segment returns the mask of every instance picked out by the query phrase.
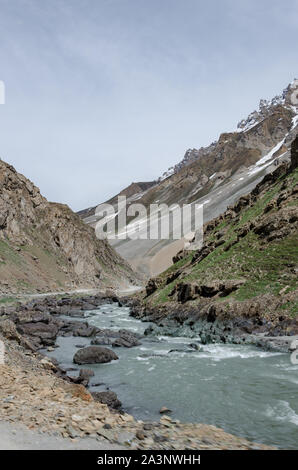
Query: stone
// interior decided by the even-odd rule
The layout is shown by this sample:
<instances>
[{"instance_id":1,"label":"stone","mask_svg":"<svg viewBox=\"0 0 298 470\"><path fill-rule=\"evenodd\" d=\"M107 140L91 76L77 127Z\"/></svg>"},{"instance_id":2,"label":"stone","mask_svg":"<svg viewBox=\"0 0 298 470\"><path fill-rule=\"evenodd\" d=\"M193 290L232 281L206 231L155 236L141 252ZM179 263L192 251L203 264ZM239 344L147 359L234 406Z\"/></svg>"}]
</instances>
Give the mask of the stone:
<instances>
[{"instance_id":1,"label":"stone","mask_svg":"<svg viewBox=\"0 0 298 470\"><path fill-rule=\"evenodd\" d=\"M112 425L108 423L105 423L103 427L105 429L109 429L107 430L112 429Z\"/></svg>"},{"instance_id":2,"label":"stone","mask_svg":"<svg viewBox=\"0 0 298 470\"><path fill-rule=\"evenodd\" d=\"M1 332L3 336L8 339L20 341L20 337L19 333L18 333L15 325L11 320L7 319L6 320L2 320L0 323L0 334Z\"/></svg>"},{"instance_id":3,"label":"stone","mask_svg":"<svg viewBox=\"0 0 298 470\"><path fill-rule=\"evenodd\" d=\"M159 413L162 414L170 412L172 412L172 410L171 410L165 406L164 406L160 409Z\"/></svg>"},{"instance_id":4,"label":"stone","mask_svg":"<svg viewBox=\"0 0 298 470\"><path fill-rule=\"evenodd\" d=\"M92 377L95 375L94 371L90 369L80 369L79 376L80 377L84 378L84 379Z\"/></svg>"},{"instance_id":5,"label":"stone","mask_svg":"<svg viewBox=\"0 0 298 470\"><path fill-rule=\"evenodd\" d=\"M147 284L146 287L146 296L148 297L152 295L158 288L159 284L158 284L156 279L150 279Z\"/></svg>"},{"instance_id":6,"label":"stone","mask_svg":"<svg viewBox=\"0 0 298 470\"><path fill-rule=\"evenodd\" d=\"M141 344L139 340L141 336L128 330L122 329L118 331L113 330L109 329L102 329L97 331L97 337L91 341L91 345L111 345L114 347L125 347L130 348Z\"/></svg>"},{"instance_id":7,"label":"stone","mask_svg":"<svg viewBox=\"0 0 298 470\"><path fill-rule=\"evenodd\" d=\"M153 428L153 424L149 423L145 423L143 426L143 429L146 431L152 430Z\"/></svg>"},{"instance_id":8,"label":"stone","mask_svg":"<svg viewBox=\"0 0 298 470\"><path fill-rule=\"evenodd\" d=\"M89 384L90 378L94 376L94 371L93 371L89 369L80 369L79 376L75 377L70 377L73 382L75 383L84 385L86 388Z\"/></svg>"},{"instance_id":9,"label":"stone","mask_svg":"<svg viewBox=\"0 0 298 470\"><path fill-rule=\"evenodd\" d=\"M136 433L136 435L137 439L142 440L144 440L146 436L145 437L145 433L141 430L138 430Z\"/></svg>"},{"instance_id":10,"label":"stone","mask_svg":"<svg viewBox=\"0 0 298 470\"><path fill-rule=\"evenodd\" d=\"M297 135L291 147L291 163L289 171L294 171L298 166L298 137Z\"/></svg>"},{"instance_id":11,"label":"stone","mask_svg":"<svg viewBox=\"0 0 298 470\"><path fill-rule=\"evenodd\" d=\"M160 443L168 441L166 440L168 439L164 436L160 434L154 433L154 437L153 435L154 441L159 443L160 441Z\"/></svg>"},{"instance_id":12,"label":"stone","mask_svg":"<svg viewBox=\"0 0 298 470\"><path fill-rule=\"evenodd\" d=\"M80 437L81 434L75 429L74 430L73 426L69 425L66 428L66 429L70 437L73 439Z\"/></svg>"},{"instance_id":13,"label":"stone","mask_svg":"<svg viewBox=\"0 0 298 470\"><path fill-rule=\"evenodd\" d=\"M124 333L119 337L121 338L117 338L112 344L113 347L122 347L131 348L135 346L137 346L141 344L135 336L134 334L128 333Z\"/></svg>"},{"instance_id":14,"label":"stone","mask_svg":"<svg viewBox=\"0 0 298 470\"><path fill-rule=\"evenodd\" d=\"M94 400L103 404L105 404L109 406L109 408L116 409L120 409L122 405L121 401L118 398L115 392L109 391L104 391L102 392L91 392L91 394Z\"/></svg>"},{"instance_id":15,"label":"stone","mask_svg":"<svg viewBox=\"0 0 298 470\"><path fill-rule=\"evenodd\" d=\"M75 415L71 415L73 416L71 417L74 422L78 423L83 421L84 419L85 418L79 415L73 414Z\"/></svg>"},{"instance_id":16,"label":"stone","mask_svg":"<svg viewBox=\"0 0 298 470\"><path fill-rule=\"evenodd\" d=\"M38 337L44 344L49 346L53 345L56 339L59 330L58 326L52 323L47 324L42 322L34 322L22 324L18 326L18 331L22 334L32 337Z\"/></svg>"},{"instance_id":17,"label":"stone","mask_svg":"<svg viewBox=\"0 0 298 470\"><path fill-rule=\"evenodd\" d=\"M107 363L118 359L118 356L110 349L98 346L90 346L79 350L74 354L73 362L77 364L86 364L103 363Z\"/></svg>"},{"instance_id":18,"label":"stone","mask_svg":"<svg viewBox=\"0 0 298 470\"><path fill-rule=\"evenodd\" d=\"M74 331L73 335L76 336L85 337L89 338L87 337L95 336L96 332L97 332L97 328L95 327L81 327L83 328L78 328L78 329Z\"/></svg>"},{"instance_id":19,"label":"stone","mask_svg":"<svg viewBox=\"0 0 298 470\"><path fill-rule=\"evenodd\" d=\"M55 371L57 370L56 366L55 366L50 358L46 357L44 357L40 362L40 363L46 370L50 370Z\"/></svg>"}]
</instances>

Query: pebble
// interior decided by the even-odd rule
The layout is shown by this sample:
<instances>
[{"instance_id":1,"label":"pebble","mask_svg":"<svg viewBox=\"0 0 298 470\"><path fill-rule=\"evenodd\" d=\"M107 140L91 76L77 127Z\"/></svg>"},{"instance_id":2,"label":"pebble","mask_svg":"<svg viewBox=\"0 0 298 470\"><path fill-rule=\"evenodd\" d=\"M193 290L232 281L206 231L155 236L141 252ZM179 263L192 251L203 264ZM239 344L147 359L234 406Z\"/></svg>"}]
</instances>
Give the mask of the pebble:
<instances>
[{"instance_id":1,"label":"pebble","mask_svg":"<svg viewBox=\"0 0 298 470\"><path fill-rule=\"evenodd\" d=\"M136 433L136 435L137 439L142 440L146 439L145 438L145 435L143 431L142 430L138 430Z\"/></svg>"}]
</instances>

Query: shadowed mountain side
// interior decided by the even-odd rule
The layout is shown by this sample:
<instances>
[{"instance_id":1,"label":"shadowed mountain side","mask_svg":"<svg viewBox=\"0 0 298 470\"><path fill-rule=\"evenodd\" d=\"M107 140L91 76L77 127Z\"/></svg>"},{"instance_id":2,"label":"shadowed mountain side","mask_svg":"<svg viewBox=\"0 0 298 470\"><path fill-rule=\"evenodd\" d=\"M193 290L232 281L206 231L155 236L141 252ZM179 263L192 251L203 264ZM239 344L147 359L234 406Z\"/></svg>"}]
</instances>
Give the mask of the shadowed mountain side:
<instances>
[{"instance_id":1,"label":"shadowed mountain side","mask_svg":"<svg viewBox=\"0 0 298 470\"><path fill-rule=\"evenodd\" d=\"M2 292L33 292L82 287L87 288L99 288L109 286L125 286L135 282L137 278L128 263L121 258L106 241L97 240L93 229L82 222L79 216L75 214L65 205L48 202L40 193L39 189L11 166L0 160L0 288Z\"/></svg>"}]
</instances>

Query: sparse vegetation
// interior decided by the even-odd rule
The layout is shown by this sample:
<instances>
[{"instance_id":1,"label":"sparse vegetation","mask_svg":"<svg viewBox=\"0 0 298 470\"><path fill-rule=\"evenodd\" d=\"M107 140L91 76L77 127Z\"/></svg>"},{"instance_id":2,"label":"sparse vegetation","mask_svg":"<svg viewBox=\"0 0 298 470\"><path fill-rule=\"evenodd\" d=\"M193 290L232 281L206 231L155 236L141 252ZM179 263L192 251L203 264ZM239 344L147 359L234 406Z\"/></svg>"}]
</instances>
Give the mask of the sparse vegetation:
<instances>
[{"instance_id":1,"label":"sparse vegetation","mask_svg":"<svg viewBox=\"0 0 298 470\"><path fill-rule=\"evenodd\" d=\"M161 286L151 297L150 304L157 305L173 300L169 295L177 283L195 283L200 284L217 280L244 279L245 283L234 292L230 293L225 299L233 299L242 301L266 294L271 294L275 296L289 294L297 288L297 269L298 263L297 230L268 242L250 229L244 236L239 237L239 230L251 222L258 223L263 220L265 207L278 196L285 187L290 192L298 182L298 170L296 169L292 174L279 177L277 181L261 194L255 202L242 210L239 216L231 220L224 219L210 231L205 239L205 245L215 242L219 233L223 231L224 244L214 248L212 252L200 262L191 262L193 254L187 256L172 266L159 277ZM281 309L288 311L291 316L298 315L296 302L286 302ZM297 198L293 197L285 200L282 207L286 208L297 205ZM166 279L178 270L182 270L182 274L178 278L167 284ZM277 219L279 215L277 208L273 208L270 214L276 213ZM223 298L216 298L217 302L222 302ZM231 245L231 241L236 243Z\"/></svg>"}]
</instances>

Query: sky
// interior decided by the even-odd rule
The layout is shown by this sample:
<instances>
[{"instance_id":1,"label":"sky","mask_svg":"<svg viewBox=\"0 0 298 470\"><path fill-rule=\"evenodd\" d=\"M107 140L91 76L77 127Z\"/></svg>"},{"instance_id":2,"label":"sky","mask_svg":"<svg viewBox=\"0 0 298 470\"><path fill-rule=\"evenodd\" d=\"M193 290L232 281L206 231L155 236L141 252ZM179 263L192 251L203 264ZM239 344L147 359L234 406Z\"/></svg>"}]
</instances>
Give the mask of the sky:
<instances>
[{"instance_id":1,"label":"sky","mask_svg":"<svg viewBox=\"0 0 298 470\"><path fill-rule=\"evenodd\" d=\"M132 182L153 180L182 159L186 150L208 145L223 132L234 130L240 120L257 108L260 98L268 99L280 93L298 74L298 0L149 0L0 0L0 78L5 84L6 102L0 106L0 157L34 182L49 200L68 204L75 211L103 202Z\"/></svg>"}]
</instances>

